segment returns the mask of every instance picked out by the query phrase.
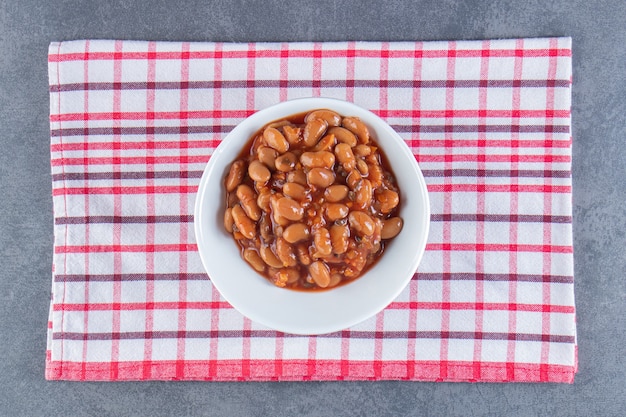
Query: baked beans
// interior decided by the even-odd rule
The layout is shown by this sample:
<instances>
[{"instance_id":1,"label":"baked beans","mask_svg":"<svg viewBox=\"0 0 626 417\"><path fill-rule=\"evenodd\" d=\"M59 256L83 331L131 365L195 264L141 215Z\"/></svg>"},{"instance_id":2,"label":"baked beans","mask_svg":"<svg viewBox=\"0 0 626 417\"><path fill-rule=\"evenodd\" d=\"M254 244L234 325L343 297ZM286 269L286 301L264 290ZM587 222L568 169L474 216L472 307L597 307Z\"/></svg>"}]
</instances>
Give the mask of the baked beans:
<instances>
[{"instance_id":1,"label":"baked beans","mask_svg":"<svg viewBox=\"0 0 626 417\"><path fill-rule=\"evenodd\" d=\"M239 156L232 164L224 181L227 206L223 216L225 230L233 236L241 250L242 257L251 267L277 286L300 290L318 290L339 286L360 276L380 258L388 241L396 237L402 230L403 222L399 214L401 195L390 167L367 126L358 117L346 117L328 109L318 109L307 113L294 115L268 124L253 135Z\"/></svg>"}]
</instances>

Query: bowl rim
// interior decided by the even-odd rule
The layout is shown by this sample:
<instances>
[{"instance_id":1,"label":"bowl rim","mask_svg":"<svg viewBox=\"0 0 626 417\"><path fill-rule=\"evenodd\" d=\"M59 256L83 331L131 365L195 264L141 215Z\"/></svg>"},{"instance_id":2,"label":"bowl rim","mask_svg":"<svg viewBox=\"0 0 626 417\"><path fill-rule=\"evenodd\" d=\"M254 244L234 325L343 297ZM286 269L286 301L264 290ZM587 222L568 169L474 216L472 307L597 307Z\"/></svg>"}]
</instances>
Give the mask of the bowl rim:
<instances>
[{"instance_id":1,"label":"bowl rim","mask_svg":"<svg viewBox=\"0 0 626 417\"><path fill-rule=\"evenodd\" d=\"M205 167L198 187L194 208L194 233L201 262L213 285L224 299L235 309L254 322L284 333L311 335L332 333L355 325L375 315L389 305L402 291L410 281L424 254L430 226L430 203L425 180L414 156L404 140L383 120L374 113L352 102L327 97L309 97L283 101L260 110L243 120L225 136L213 153ZM378 262L366 273L352 282L326 291L305 292L278 288L251 268L241 257L237 246L230 235L223 229L223 202L208 198L209 185L222 187L226 168L232 163L252 134L268 123L292 115L320 108L332 109L343 115L360 117L375 133L376 141L384 151L389 162L406 159L402 175L398 176L398 169L393 169L396 179L408 177L417 182L414 193L400 193L404 197L411 196L410 204L420 210L416 218L411 218L411 231L420 231L413 241L405 237L403 245L395 242L402 234L397 236ZM371 280L375 276L393 267L392 281L394 288L380 288L382 283ZM240 261L224 266L224 262L215 262L214 258L230 260L234 250ZM400 264L385 260L395 246L397 252L403 252L394 257ZM245 281L248 288L244 291L237 285ZM225 246L225 238L229 239L232 249ZM408 227L406 219L403 231ZM389 148L394 150L392 155Z\"/></svg>"}]
</instances>

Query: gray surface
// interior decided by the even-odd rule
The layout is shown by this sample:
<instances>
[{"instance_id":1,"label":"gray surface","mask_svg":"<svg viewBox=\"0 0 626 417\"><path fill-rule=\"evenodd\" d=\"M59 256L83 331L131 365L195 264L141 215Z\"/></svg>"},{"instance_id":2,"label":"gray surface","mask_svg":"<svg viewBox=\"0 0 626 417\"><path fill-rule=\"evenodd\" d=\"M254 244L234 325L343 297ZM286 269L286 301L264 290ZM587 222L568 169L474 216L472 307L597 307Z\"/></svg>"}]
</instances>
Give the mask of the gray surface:
<instances>
[{"instance_id":1,"label":"gray surface","mask_svg":"<svg viewBox=\"0 0 626 417\"><path fill-rule=\"evenodd\" d=\"M551 2L514 0L488 2L435 0L418 2L391 0L378 7L374 1L299 1L285 9L286 1L268 1L248 4L242 1L187 1L180 7L173 1L99 1L92 4L71 1L1 0L0 5L0 318L1 357L0 366L0 416L149 415L335 415L478 415L519 416L542 415L613 416L626 415L625 337L626 261L626 158L624 153L626 114L626 3L622 1L579 1L557 0ZM45 334L50 286L52 220L46 55L49 41L58 40L107 38L198 41L395 40L472 39L572 35L574 67L573 110L575 283L579 342L579 372L573 385L543 384L442 384L405 382L347 383L80 383L44 381Z\"/></svg>"}]
</instances>

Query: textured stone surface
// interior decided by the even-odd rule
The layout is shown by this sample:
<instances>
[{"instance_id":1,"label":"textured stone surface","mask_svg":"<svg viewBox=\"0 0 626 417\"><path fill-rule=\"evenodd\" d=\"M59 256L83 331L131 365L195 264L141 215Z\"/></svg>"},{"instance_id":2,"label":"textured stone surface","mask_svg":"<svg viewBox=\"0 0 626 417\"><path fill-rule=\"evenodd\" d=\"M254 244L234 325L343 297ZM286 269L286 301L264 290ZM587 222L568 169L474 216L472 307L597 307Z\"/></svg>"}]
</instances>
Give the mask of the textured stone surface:
<instances>
[{"instance_id":1,"label":"textured stone surface","mask_svg":"<svg viewBox=\"0 0 626 417\"><path fill-rule=\"evenodd\" d=\"M447 1L294 1L225 1L119 1L67 1L5 0L0 3L0 319L0 338L3 359L0 364L0 416L185 415L359 416L458 415L530 416L535 415L626 415L625 378L626 307L626 160L623 149L626 142L626 4L622 1ZM403 382L307 383L74 383L44 381L45 334L50 286L52 215L48 133L47 48L49 41L89 38L212 41L401 40L474 39L572 35L574 71L573 104L573 153L575 272L580 368L574 385L502 384L443 384Z\"/></svg>"}]
</instances>

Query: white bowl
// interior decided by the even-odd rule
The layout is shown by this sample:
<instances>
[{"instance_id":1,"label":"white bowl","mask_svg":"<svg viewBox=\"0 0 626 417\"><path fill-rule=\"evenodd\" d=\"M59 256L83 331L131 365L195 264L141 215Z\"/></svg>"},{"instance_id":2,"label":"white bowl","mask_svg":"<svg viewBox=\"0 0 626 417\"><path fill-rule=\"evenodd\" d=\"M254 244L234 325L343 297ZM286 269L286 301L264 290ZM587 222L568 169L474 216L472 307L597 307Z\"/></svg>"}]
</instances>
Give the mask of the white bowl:
<instances>
[{"instance_id":1,"label":"white bowl","mask_svg":"<svg viewBox=\"0 0 626 417\"><path fill-rule=\"evenodd\" d=\"M392 128L376 115L350 102L324 98L306 98L282 102L251 115L232 130L217 147L205 169L199 186L195 207L195 233L199 252L204 266L214 286L235 309L253 321L279 331L296 334L323 334L342 330L365 320L379 312L392 302L406 286L415 272L425 249L429 228L430 210L426 184L414 156L406 144ZM373 136L385 153L396 177L401 196L400 215L405 222L401 233L392 240L377 263L363 275L352 282L330 290L311 292L296 291L277 287L256 272L242 259L238 245L223 228L223 212L225 208L224 179L231 165L251 136L267 123L292 115L320 108L331 109L345 116L357 116L368 125Z\"/></svg>"}]
</instances>

